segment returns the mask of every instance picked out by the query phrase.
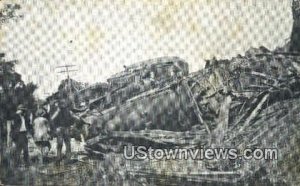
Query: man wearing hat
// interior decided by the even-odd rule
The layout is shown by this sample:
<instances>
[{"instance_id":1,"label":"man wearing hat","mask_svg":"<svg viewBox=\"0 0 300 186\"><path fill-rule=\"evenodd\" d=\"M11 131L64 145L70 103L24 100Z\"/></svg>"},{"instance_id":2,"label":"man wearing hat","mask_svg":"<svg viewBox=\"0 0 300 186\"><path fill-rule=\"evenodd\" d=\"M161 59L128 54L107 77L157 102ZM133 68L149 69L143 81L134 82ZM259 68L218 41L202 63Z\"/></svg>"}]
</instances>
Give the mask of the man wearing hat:
<instances>
[{"instance_id":1,"label":"man wearing hat","mask_svg":"<svg viewBox=\"0 0 300 186\"><path fill-rule=\"evenodd\" d=\"M28 166L29 164L28 139L27 136L29 134L33 134L33 131L31 126L30 125L30 120L26 113L27 109L22 104L17 107L17 111L14 117L14 121L11 127L11 138L14 143L16 148L14 156L15 160L15 164L18 165L20 164L20 159L21 153L23 150L23 157L25 165Z\"/></svg>"}]
</instances>

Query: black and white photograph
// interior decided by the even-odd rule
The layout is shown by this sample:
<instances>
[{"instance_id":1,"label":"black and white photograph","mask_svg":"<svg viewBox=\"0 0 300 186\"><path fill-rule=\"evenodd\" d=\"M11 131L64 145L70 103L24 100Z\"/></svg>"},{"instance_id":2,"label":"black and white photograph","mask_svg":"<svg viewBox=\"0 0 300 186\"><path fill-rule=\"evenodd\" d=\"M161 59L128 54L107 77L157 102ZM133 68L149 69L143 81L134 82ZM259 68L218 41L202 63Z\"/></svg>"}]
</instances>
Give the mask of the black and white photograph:
<instances>
[{"instance_id":1,"label":"black and white photograph","mask_svg":"<svg viewBox=\"0 0 300 186\"><path fill-rule=\"evenodd\" d=\"M0 0L0 185L49 186L86 186L188 186L192 185L207 186L266 186L300 186L300 0Z\"/></svg>"}]
</instances>

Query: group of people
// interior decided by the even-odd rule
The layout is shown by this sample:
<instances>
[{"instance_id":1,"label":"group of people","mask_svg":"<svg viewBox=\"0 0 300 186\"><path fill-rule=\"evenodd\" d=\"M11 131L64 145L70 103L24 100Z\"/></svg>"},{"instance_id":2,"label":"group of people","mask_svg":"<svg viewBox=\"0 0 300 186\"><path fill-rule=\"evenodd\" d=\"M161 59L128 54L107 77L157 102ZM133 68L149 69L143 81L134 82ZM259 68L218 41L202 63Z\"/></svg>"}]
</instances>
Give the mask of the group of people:
<instances>
[{"instance_id":1,"label":"group of people","mask_svg":"<svg viewBox=\"0 0 300 186\"><path fill-rule=\"evenodd\" d=\"M36 145L41 151L40 161L43 162L43 157L50 151L51 147L50 141L53 137L57 137L57 162L59 163L63 158L62 153L62 149L63 143L65 143L66 149L66 158L68 161L71 157L71 139L70 130L75 120L80 120L71 110L66 100L60 100L55 107L57 108L52 115L46 109L42 107L38 109L34 115L34 118L30 117L25 106L23 105L19 105L11 126L10 136L14 145L13 155L14 159L14 164L17 166L21 164L21 155L23 151L23 159L25 166L29 166L30 162L29 152L28 145L28 140L30 136L32 136Z\"/></svg>"}]
</instances>

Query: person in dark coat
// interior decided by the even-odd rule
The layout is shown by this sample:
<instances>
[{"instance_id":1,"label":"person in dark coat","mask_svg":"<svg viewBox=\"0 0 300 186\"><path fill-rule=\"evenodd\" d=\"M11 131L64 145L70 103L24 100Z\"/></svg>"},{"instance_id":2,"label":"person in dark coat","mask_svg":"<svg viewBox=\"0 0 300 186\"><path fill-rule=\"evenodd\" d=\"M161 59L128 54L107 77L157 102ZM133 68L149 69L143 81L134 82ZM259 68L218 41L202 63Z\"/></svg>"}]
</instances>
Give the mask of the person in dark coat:
<instances>
[{"instance_id":1,"label":"person in dark coat","mask_svg":"<svg viewBox=\"0 0 300 186\"><path fill-rule=\"evenodd\" d=\"M5 117L3 113L4 108L0 108L0 156L3 156L7 145L7 123Z\"/></svg>"},{"instance_id":2,"label":"person in dark coat","mask_svg":"<svg viewBox=\"0 0 300 186\"><path fill-rule=\"evenodd\" d=\"M66 149L66 156L68 161L71 157L71 136L70 131L71 127L77 119L78 121L81 119L74 115L74 114L70 109L67 101L65 100L60 100L57 111L55 112L51 118L53 125L54 123L54 128L56 129L57 143L57 158L58 162L62 160L62 149L63 143L65 143Z\"/></svg>"},{"instance_id":3,"label":"person in dark coat","mask_svg":"<svg viewBox=\"0 0 300 186\"><path fill-rule=\"evenodd\" d=\"M28 134L34 135L33 134L32 126L30 124L30 119L26 113L27 109L22 105L17 106L17 111L14 117L13 121L14 121L11 127L11 133L10 133L12 141L14 142L16 149L15 147L15 152L14 156L15 160L15 165L20 165L20 159L21 153L23 150L23 157L25 165L26 166L30 165L29 164L29 160L28 141Z\"/></svg>"}]
</instances>

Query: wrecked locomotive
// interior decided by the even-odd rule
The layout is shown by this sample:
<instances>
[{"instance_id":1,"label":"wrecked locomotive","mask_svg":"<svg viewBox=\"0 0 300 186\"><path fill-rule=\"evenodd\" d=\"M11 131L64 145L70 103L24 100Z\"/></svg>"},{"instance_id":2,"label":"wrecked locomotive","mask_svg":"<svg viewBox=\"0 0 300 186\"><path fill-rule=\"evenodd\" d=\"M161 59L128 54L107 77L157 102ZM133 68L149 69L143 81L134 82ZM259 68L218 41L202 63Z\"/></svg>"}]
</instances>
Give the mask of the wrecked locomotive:
<instances>
[{"instance_id":1,"label":"wrecked locomotive","mask_svg":"<svg viewBox=\"0 0 300 186\"><path fill-rule=\"evenodd\" d=\"M187 83L186 77L188 76L188 64L181 59L176 57L163 57L142 62L125 68L125 71L119 73L108 79L109 84L111 88L104 96L90 103L91 110L99 110L99 115L91 127L90 133L90 137L96 136L106 131L135 131L145 129L179 130L186 130L186 127L194 125L198 117L188 112L190 106L191 106L188 94L191 93L179 86L181 84Z\"/></svg>"},{"instance_id":2,"label":"wrecked locomotive","mask_svg":"<svg viewBox=\"0 0 300 186\"><path fill-rule=\"evenodd\" d=\"M121 152L123 144L150 146L156 148L167 148L182 147L187 148L210 147L234 147L240 150L247 148L258 148L275 147L279 149L281 160L278 165L283 166L281 172L273 172L277 167L265 160L257 161L245 161L241 160L227 161L203 161L205 165L199 172L196 162L184 164L186 169L197 170L193 174L186 172L164 171L164 175L158 174L159 170L164 169L163 163L155 167L151 167L149 162L144 162L143 166L139 166L128 170L136 175L142 175L159 179L166 179L166 176L188 179L190 181L202 182L216 180L231 183L249 179L262 170L267 171L267 178L275 183L282 181L278 177L291 173L284 166L286 162L285 155L290 154L295 157L300 147L295 142L299 132L300 69L299 32L299 0L293 0L293 7L294 25L289 43L281 48L271 51L264 47L249 49L245 54L226 60L208 60L204 69L190 74L184 73L179 76L172 76L172 80L164 81L153 80L154 86L143 91L139 91L130 95L123 93L125 99L117 99L114 105L107 108L102 107L99 114L93 117L89 138L86 144L86 150L90 153L101 155L112 152ZM120 86L122 90L135 90L131 87L132 83L121 83L112 78L111 83ZM134 70L116 76L133 77L131 82L135 80Z\"/></svg>"},{"instance_id":3,"label":"wrecked locomotive","mask_svg":"<svg viewBox=\"0 0 300 186\"><path fill-rule=\"evenodd\" d=\"M113 106L122 104L127 100L142 93L154 88L161 87L175 80L184 76L188 75L188 64L181 59L176 57L162 57L145 61L129 66L124 66L125 70L112 76L107 80L109 87L104 96L98 98L90 102L90 107L100 109L106 109Z\"/></svg>"}]
</instances>

